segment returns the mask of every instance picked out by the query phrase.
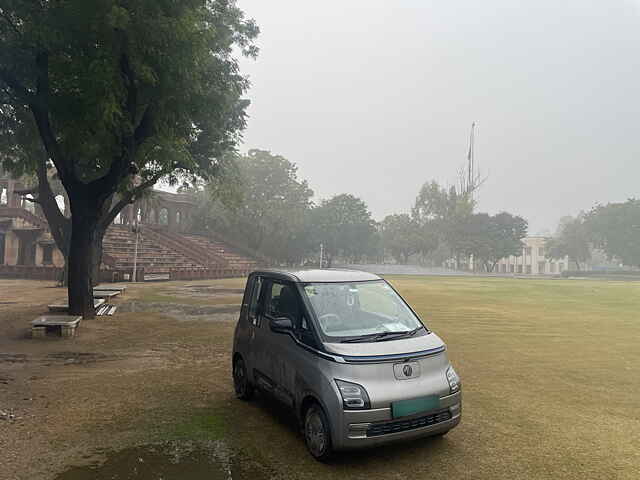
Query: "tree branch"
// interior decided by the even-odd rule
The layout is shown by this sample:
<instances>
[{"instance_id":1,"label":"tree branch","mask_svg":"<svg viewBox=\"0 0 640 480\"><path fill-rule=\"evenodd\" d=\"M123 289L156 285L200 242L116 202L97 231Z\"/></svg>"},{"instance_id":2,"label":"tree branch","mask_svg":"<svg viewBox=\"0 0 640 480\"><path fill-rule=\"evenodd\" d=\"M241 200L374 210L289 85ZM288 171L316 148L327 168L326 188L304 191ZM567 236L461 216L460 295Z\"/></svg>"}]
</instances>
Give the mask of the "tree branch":
<instances>
[{"instance_id":1,"label":"tree branch","mask_svg":"<svg viewBox=\"0 0 640 480\"><path fill-rule=\"evenodd\" d=\"M26 190L22 190L18 191L14 191L14 193L20 196L25 200L33 203L40 204L42 203L38 197L29 197L26 195L32 194L32 191Z\"/></svg>"},{"instance_id":2,"label":"tree branch","mask_svg":"<svg viewBox=\"0 0 640 480\"><path fill-rule=\"evenodd\" d=\"M131 190L123 194L118 202L117 202L100 222L102 228L106 229L113 222L115 218L127 205L135 202L140 194L145 190L153 186L165 173L163 172L158 172L146 181L135 187Z\"/></svg>"},{"instance_id":3,"label":"tree branch","mask_svg":"<svg viewBox=\"0 0 640 480\"><path fill-rule=\"evenodd\" d=\"M62 154L50 122L48 106L49 92L49 79L48 56L48 52L41 52L36 55L37 78L36 89L36 101L32 101L28 104L33 115L43 144L48 155L54 163L63 184L80 183L73 175ZM46 177L46 164L45 167L45 179Z\"/></svg>"},{"instance_id":4,"label":"tree branch","mask_svg":"<svg viewBox=\"0 0 640 480\"><path fill-rule=\"evenodd\" d=\"M147 106L134 132L134 139L137 146L139 146L150 137L153 135L153 131L154 119L151 106Z\"/></svg>"}]
</instances>

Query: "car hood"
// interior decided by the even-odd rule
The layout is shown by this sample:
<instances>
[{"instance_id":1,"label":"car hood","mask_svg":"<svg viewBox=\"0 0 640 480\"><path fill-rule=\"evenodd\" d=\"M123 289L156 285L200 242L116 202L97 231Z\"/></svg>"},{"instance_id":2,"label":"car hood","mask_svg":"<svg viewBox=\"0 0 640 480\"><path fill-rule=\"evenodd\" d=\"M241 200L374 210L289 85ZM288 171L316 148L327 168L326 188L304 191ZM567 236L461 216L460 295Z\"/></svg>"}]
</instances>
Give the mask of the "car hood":
<instances>
[{"instance_id":1,"label":"car hood","mask_svg":"<svg viewBox=\"0 0 640 480\"><path fill-rule=\"evenodd\" d=\"M396 355L417 353L434 349L440 349L446 345L435 333L431 332L421 336L367 343L323 343L326 351L334 354L355 357L363 357L383 355Z\"/></svg>"}]
</instances>

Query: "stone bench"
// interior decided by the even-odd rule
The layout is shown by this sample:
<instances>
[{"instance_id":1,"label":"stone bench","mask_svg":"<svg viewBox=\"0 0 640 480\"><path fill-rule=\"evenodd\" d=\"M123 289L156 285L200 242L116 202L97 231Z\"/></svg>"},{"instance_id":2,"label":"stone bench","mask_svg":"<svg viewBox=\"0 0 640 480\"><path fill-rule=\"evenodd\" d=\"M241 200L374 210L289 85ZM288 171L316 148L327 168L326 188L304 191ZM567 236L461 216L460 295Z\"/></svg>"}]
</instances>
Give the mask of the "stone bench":
<instances>
[{"instance_id":1,"label":"stone bench","mask_svg":"<svg viewBox=\"0 0 640 480\"><path fill-rule=\"evenodd\" d=\"M94 288L93 293L94 298L99 298L107 300L117 296L120 295L121 292L117 290L95 289Z\"/></svg>"},{"instance_id":2,"label":"stone bench","mask_svg":"<svg viewBox=\"0 0 640 480\"><path fill-rule=\"evenodd\" d=\"M75 331L81 320L81 316L55 315L44 315L37 318L31 322L31 330L32 338L42 338L46 337L48 331L59 331L62 337L71 337L75 336Z\"/></svg>"},{"instance_id":3,"label":"stone bench","mask_svg":"<svg viewBox=\"0 0 640 480\"><path fill-rule=\"evenodd\" d=\"M105 291L110 292L118 292L123 295L125 294L127 287L125 286L97 286L99 287L94 287L94 293L97 292L101 292Z\"/></svg>"}]
</instances>

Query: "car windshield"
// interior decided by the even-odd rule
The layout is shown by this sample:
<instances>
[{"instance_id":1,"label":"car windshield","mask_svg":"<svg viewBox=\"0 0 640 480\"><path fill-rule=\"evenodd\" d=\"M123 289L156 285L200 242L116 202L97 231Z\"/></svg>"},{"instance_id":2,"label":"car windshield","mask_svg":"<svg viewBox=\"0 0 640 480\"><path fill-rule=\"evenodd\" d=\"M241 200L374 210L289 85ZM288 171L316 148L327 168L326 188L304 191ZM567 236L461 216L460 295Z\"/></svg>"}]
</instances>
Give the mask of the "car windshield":
<instances>
[{"instance_id":1,"label":"car windshield","mask_svg":"<svg viewBox=\"0 0 640 480\"><path fill-rule=\"evenodd\" d=\"M375 340L415 333L424 326L401 298L385 281L340 283L313 283L305 284L303 289L312 306L323 334L333 340L344 341L349 338L357 340L362 336L364 341L370 337Z\"/></svg>"}]
</instances>

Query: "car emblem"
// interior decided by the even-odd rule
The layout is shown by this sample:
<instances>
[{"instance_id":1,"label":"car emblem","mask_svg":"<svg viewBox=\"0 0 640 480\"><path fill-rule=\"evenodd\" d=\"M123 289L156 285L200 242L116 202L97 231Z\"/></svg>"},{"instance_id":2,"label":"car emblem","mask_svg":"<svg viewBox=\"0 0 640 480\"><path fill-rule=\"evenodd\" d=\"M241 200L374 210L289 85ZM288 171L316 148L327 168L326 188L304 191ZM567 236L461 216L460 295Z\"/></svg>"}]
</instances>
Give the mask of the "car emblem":
<instances>
[{"instance_id":1,"label":"car emblem","mask_svg":"<svg viewBox=\"0 0 640 480\"><path fill-rule=\"evenodd\" d=\"M421 372L420 363L418 362L410 362L406 361L406 362L394 364L393 369L395 378L398 380L407 380L414 379L420 377Z\"/></svg>"}]
</instances>

